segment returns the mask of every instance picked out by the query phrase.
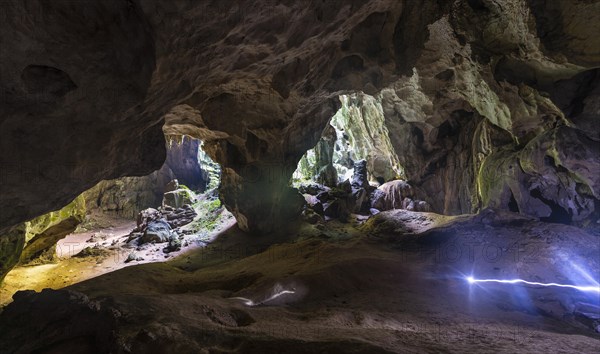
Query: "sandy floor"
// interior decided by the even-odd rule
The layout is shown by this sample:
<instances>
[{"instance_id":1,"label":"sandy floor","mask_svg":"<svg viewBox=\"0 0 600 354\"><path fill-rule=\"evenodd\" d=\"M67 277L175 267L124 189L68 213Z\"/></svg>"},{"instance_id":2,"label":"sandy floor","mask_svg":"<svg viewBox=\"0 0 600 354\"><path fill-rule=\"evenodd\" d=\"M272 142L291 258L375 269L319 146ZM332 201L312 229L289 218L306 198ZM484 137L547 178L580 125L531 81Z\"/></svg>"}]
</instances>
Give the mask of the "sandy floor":
<instances>
[{"instance_id":1,"label":"sandy floor","mask_svg":"<svg viewBox=\"0 0 600 354\"><path fill-rule=\"evenodd\" d=\"M469 284L463 276L474 271L508 273L518 268L522 276L555 277L565 266L556 257L557 250L570 257L572 264L578 255L594 273L598 268L596 239L578 229L518 219L498 219L493 216L453 218L440 218L431 213L407 213L391 214L390 220L369 221L358 229L351 224L301 225L297 232L281 236L250 237L231 227L207 247L190 250L167 262L143 264L118 270L74 285L62 291L23 294L0 315L0 320L12 325L0 326L0 344L21 354L42 348L48 352L78 352L151 353L542 353L596 353L600 345L600 336L566 304L585 300L592 303L599 300L570 290L500 285L481 286ZM470 243L472 239L492 243L539 240L537 262L530 266L510 257L481 259L479 251L458 257L448 251L456 240Z\"/></svg>"},{"instance_id":2,"label":"sandy floor","mask_svg":"<svg viewBox=\"0 0 600 354\"><path fill-rule=\"evenodd\" d=\"M163 262L195 248L206 246L218 233L231 226L234 222L230 215L225 215L220 225L212 232L200 239L194 235L187 236L182 244L181 250L165 254L162 250L166 244L147 245L139 249L133 248L126 243L129 234L136 225L135 221L105 216L103 223L109 226L86 232L73 233L58 242L56 249L56 263L48 264L16 267L8 273L0 289L0 306L6 305L12 301L12 295L19 290L31 290L40 291L45 288L58 289L129 266L154 262ZM73 257L85 248L97 246L106 253L98 256ZM132 251L138 260L125 262Z\"/></svg>"}]
</instances>

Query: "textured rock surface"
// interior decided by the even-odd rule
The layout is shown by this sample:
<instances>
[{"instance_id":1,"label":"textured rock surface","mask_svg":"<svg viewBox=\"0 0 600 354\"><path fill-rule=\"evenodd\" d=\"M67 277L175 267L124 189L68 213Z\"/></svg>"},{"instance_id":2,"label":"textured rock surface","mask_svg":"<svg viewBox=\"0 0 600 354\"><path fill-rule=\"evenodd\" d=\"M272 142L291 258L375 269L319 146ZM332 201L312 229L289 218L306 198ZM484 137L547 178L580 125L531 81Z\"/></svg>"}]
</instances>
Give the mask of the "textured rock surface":
<instances>
[{"instance_id":1,"label":"textured rock surface","mask_svg":"<svg viewBox=\"0 0 600 354\"><path fill-rule=\"evenodd\" d=\"M191 205L196 199L194 193L190 190L186 188L180 188L175 190L164 193L162 204L163 207L179 208L185 205Z\"/></svg>"},{"instance_id":2,"label":"textured rock surface","mask_svg":"<svg viewBox=\"0 0 600 354\"><path fill-rule=\"evenodd\" d=\"M449 14L429 26L429 37L411 75L399 80L376 97L381 102L391 140L407 175L407 181L417 188L417 197L427 200L436 212L453 214L474 212L485 206L493 206L555 221L591 225L598 219L598 182L595 178L600 164L599 109L600 94L596 69L591 68L598 65L599 42L580 23L600 14L600 3L591 1L558 2L478 0L474 1L455 1Z\"/></svg>"},{"instance_id":3,"label":"textured rock surface","mask_svg":"<svg viewBox=\"0 0 600 354\"><path fill-rule=\"evenodd\" d=\"M148 93L155 66L155 45L152 38L150 25L142 12L131 3L123 2L60 1L54 2L33 1L26 3L18 1L5 1L0 6L0 39L2 46L0 53L0 73L2 83L0 87L0 121L2 136L0 140L0 163L2 167L2 192L0 196L0 225L10 226L64 206L79 194L104 179L111 179L126 175L145 175L159 168L165 156L160 114L144 115L141 105Z\"/></svg>"},{"instance_id":4,"label":"textured rock surface","mask_svg":"<svg viewBox=\"0 0 600 354\"><path fill-rule=\"evenodd\" d=\"M19 263L27 263L47 253L47 258L51 260L54 256L56 242L75 230L78 225L82 222L86 214L86 208L84 196L80 196L60 210L50 212L12 228L2 235L0 239L0 283L4 277L13 267Z\"/></svg>"},{"instance_id":5,"label":"textured rock surface","mask_svg":"<svg viewBox=\"0 0 600 354\"><path fill-rule=\"evenodd\" d=\"M266 239L249 237L236 230L218 238L213 245L167 263L153 263L124 268L60 290L18 292L0 315L0 349L10 353L181 353L228 352L272 354L279 353L520 353L596 353L600 339L593 329L593 322L582 317L583 303L597 315L600 302L597 294L556 287L551 288L518 284L469 284L465 278L468 273L481 278L521 279L568 284L592 284L584 270L596 275L600 268L600 245L597 237L575 227L545 223L513 213L500 213L487 210L478 215L456 217L396 210L379 214L363 224L362 231L329 223L320 228L306 229L301 237L275 244Z\"/></svg>"},{"instance_id":6,"label":"textured rock surface","mask_svg":"<svg viewBox=\"0 0 600 354\"><path fill-rule=\"evenodd\" d=\"M331 126L327 126L325 129L321 138L314 149L315 157L315 171L310 175L314 175L317 183L331 187L336 186L338 182L338 174L333 164L334 152L337 136L335 129Z\"/></svg>"},{"instance_id":7,"label":"textured rock surface","mask_svg":"<svg viewBox=\"0 0 600 354\"><path fill-rule=\"evenodd\" d=\"M89 210L98 210L104 213L113 213L121 217L133 219L139 211L149 207L156 207L161 205L163 197L163 189L168 182L175 176L164 166L158 171L156 171L146 176L138 177L122 177L117 179L102 181L92 188L83 193Z\"/></svg>"},{"instance_id":8,"label":"textured rock surface","mask_svg":"<svg viewBox=\"0 0 600 354\"><path fill-rule=\"evenodd\" d=\"M209 173L200 164L198 155L200 144L199 140L183 136L178 137L172 137L167 146L167 156L163 168L168 167L179 183L184 185L195 191L204 192L209 182Z\"/></svg>"},{"instance_id":9,"label":"textured rock surface","mask_svg":"<svg viewBox=\"0 0 600 354\"><path fill-rule=\"evenodd\" d=\"M26 291L20 292L14 296L15 302L22 305L9 308L7 314L14 326L29 326L32 331L37 332L44 329L47 325L30 315L34 313L44 313L47 318L56 323L64 323L64 326L54 326L52 333L44 334L41 340L47 340L52 343L45 350L62 352L66 351L79 352L110 352L116 349L112 342L117 339L110 333L114 330L118 319L122 314L111 306L107 306L97 301L90 301L88 297L81 293L69 291L58 291L50 289L46 289L37 295L35 291ZM6 351L23 353L35 351L37 344L21 342L18 347L3 346ZM20 341L27 337L22 337L27 331L19 333L13 332L14 339ZM65 306L72 310L65 313Z\"/></svg>"},{"instance_id":10,"label":"textured rock surface","mask_svg":"<svg viewBox=\"0 0 600 354\"><path fill-rule=\"evenodd\" d=\"M517 152L537 137L561 124L588 128L582 134L596 138L598 110L597 74L589 72L600 64L598 32L599 2L584 0L559 0L551 3L539 0L369 1L279 1L237 2L181 1L177 2L143 1L59 1L3 1L0 10L1 68L0 105L2 183L0 225L6 228L62 206L99 181L126 175L145 175L159 168L165 157L161 127L166 120L166 134L185 134L201 138L209 155L223 166L221 197L245 231L273 231L299 213L302 199L287 183L303 153L317 143L327 122L338 109L337 95L357 91L378 95L392 143L409 182L431 197L434 210L448 213L471 212L481 205L476 183L483 160L508 146ZM576 206L578 218L591 212L589 197L599 187L582 176L577 199L586 206ZM598 164L593 155L589 163Z\"/></svg>"},{"instance_id":11,"label":"textured rock surface","mask_svg":"<svg viewBox=\"0 0 600 354\"><path fill-rule=\"evenodd\" d=\"M80 196L60 210L48 213L34 219L25 223L25 245L20 257L20 263L26 263L40 256L46 252L51 252L48 256L49 260L53 258L55 251L54 247L58 241L74 231L80 223L84 220L87 211L84 197Z\"/></svg>"},{"instance_id":12,"label":"textured rock surface","mask_svg":"<svg viewBox=\"0 0 600 354\"><path fill-rule=\"evenodd\" d=\"M347 150L352 161L367 160L367 169L371 179L386 182L404 176L404 172L399 162L397 154L390 140L381 103L373 97L366 94L340 95L341 108L331 120L331 124L335 126L337 130L343 131L343 135L347 138L345 147L340 147L340 151Z\"/></svg>"},{"instance_id":13,"label":"textured rock surface","mask_svg":"<svg viewBox=\"0 0 600 354\"><path fill-rule=\"evenodd\" d=\"M0 239L0 284L6 275L18 262L25 243L25 228L24 224L20 224L5 231Z\"/></svg>"},{"instance_id":14,"label":"textured rock surface","mask_svg":"<svg viewBox=\"0 0 600 354\"><path fill-rule=\"evenodd\" d=\"M218 179L218 174L214 173L214 166L207 166L207 170L200 163L213 164L209 159L204 159L201 163L198 154L200 141L180 136L170 136L167 145L167 157L162 167L148 175L139 177L124 177L112 180L102 181L92 188L83 193L86 200L88 210L98 210L115 214L125 218L134 218L140 211L150 207L158 207L162 203L166 186L172 179L178 179L178 182L196 190L204 191L211 179Z\"/></svg>"}]
</instances>

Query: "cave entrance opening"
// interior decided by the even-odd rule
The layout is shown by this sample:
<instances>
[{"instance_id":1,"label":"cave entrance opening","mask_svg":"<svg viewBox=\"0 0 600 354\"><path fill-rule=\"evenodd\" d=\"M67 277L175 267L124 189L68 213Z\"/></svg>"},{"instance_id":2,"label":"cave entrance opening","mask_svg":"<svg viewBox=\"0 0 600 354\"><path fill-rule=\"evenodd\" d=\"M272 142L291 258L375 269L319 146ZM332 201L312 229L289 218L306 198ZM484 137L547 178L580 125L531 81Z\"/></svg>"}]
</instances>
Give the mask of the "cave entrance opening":
<instances>
[{"instance_id":1,"label":"cave entrance opening","mask_svg":"<svg viewBox=\"0 0 600 354\"><path fill-rule=\"evenodd\" d=\"M324 129L321 137L315 146L304 154L290 180L290 184L302 193L307 205L302 215L312 224L321 220L338 219L346 223L352 216L363 221L365 216L393 209L403 209L417 211L431 211L430 207L417 190L407 183L405 171L392 144L380 98L367 95L362 92L339 96L341 107L334 115Z\"/></svg>"},{"instance_id":2,"label":"cave entrance opening","mask_svg":"<svg viewBox=\"0 0 600 354\"><path fill-rule=\"evenodd\" d=\"M221 167L202 150L202 141L185 135L165 135L167 153L165 161L161 168L145 176L128 176L102 181L80 195L63 208L37 217L24 224L23 249L19 251L6 274L0 274L0 279L5 277L0 290L0 305L6 303L16 291L28 289L39 291L45 288L59 289L127 266L145 263L165 261L192 248L205 246L221 232L236 223L233 217L222 205L217 192L220 181Z\"/></svg>"},{"instance_id":3,"label":"cave entrance opening","mask_svg":"<svg viewBox=\"0 0 600 354\"><path fill-rule=\"evenodd\" d=\"M209 234L218 229L222 221L222 217L227 214L227 220L232 218L222 204L218 192L221 176L221 166L210 157L203 149L203 141L186 135L166 135L167 156L162 169L167 168L167 173L170 177L167 183L163 183L163 197L158 211L164 215L167 221L179 214L189 213L193 218L184 220L180 227L177 222L170 226L176 229L181 228L182 233L195 236L200 240L206 241Z\"/></svg>"},{"instance_id":4,"label":"cave entrance opening","mask_svg":"<svg viewBox=\"0 0 600 354\"><path fill-rule=\"evenodd\" d=\"M185 135L166 135L167 147L167 156L163 168L166 166L170 170L170 174L173 178L178 180L179 184L187 187L197 193L202 193L213 190L219 186L221 170L220 165L212 160L202 149L203 143L201 140Z\"/></svg>"},{"instance_id":5,"label":"cave entrance opening","mask_svg":"<svg viewBox=\"0 0 600 354\"><path fill-rule=\"evenodd\" d=\"M354 172L354 164L362 160L366 161L367 176L370 183L374 185L380 185L393 180L404 179L405 174L390 140L381 104L375 97L361 93L354 93L339 96L341 107L331 119L322 134L321 138L314 148L307 151L300 160L291 180L291 184L295 187L312 183L316 183L329 187L334 187L347 180L351 180Z\"/></svg>"}]
</instances>

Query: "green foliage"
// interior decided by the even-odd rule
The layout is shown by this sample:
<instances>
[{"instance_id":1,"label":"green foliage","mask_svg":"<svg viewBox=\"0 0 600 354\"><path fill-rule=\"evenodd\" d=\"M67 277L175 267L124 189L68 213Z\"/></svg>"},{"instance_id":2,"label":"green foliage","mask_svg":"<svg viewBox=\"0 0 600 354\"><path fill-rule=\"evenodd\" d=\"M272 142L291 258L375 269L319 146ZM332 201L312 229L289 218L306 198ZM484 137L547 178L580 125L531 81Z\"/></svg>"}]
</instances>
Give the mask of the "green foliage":
<instances>
[{"instance_id":1,"label":"green foliage","mask_svg":"<svg viewBox=\"0 0 600 354\"><path fill-rule=\"evenodd\" d=\"M216 199L208 203L208 211L211 212L215 212L219 210L217 209L220 209L222 204L221 203L220 199Z\"/></svg>"},{"instance_id":2,"label":"green foliage","mask_svg":"<svg viewBox=\"0 0 600 354\"><path fill-rule=\"evenodd\" d=\"M80 222L84 220L86 213L86 205L84 195L80 195L62 209L45 214L35 218L25 223L26 231L26 242L36 235L68 218L73 216L77 218Z\"/></svg>"},{"instance_id":3,"label":"green foliage","mask_svg":"<svg viewBox=\"0 0 600 354\"><path fill-rule=\"evenodd\" d=\"M200 231L206 231L210 232L214 230L220 223L221 212L223 208L221 201L218 198L213 200L209 199L202 199L197 202L194 207L199 216L191 225L191 229L196 233Z\"/></svg>"},{"instance_id":4,"label":"green foliage","mask_svg":"<svg viewBox=\"0 0 600 354\"><path fill-rule=\"evenodd\" d=\"M210 157L204 150L204 142L202 142L199 148L198 153L198 160L203 169L208 172L209 179L209 183L206 190L210 190L218 187L220 183L221 168L219 164L213 161Z\"/></svg>"}]
</instances>

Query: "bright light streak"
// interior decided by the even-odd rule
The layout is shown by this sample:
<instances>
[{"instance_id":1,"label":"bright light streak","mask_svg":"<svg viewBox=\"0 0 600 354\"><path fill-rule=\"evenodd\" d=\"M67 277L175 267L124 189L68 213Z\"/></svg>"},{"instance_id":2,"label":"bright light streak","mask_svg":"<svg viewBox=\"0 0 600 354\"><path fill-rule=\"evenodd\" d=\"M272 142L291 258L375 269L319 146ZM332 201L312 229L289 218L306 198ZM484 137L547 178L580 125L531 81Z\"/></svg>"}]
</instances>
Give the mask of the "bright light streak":
<instances>
[{"instance_id":1,"label":"bright light streak","mask_svg":"<svg viewBox=\"0 0 600 354\"><path fill-rule=\"evenodd\" d=\"M596 292L600 293L600 286L596 285L592 286L580 286L567 284L549 283L532 282L521 279L502 280L498 279L476 279L472 276L467 276L466 279L469 284L480 283L492 283L515 284L524 284L536 286L553 287L558 287L575 289L580 291L587 292Z\"/></svg>"},{"instance_id":2,"label":"bright light streak","mask_svg":"<svg viewBox=\"0 0 600 354\"><path fill-rule=\"evenodd\" d=\"M270 297L264 300L259 302L255 302L249 299L241 297L234 297L230 299L235 299L240 300L247 306L255 306L263 304L265 304L270 301L283 295L288 294L293 294L296 292L294 291L288 290L285 290L278 292L273 295Z\"/></svg>"}]
</instances>

